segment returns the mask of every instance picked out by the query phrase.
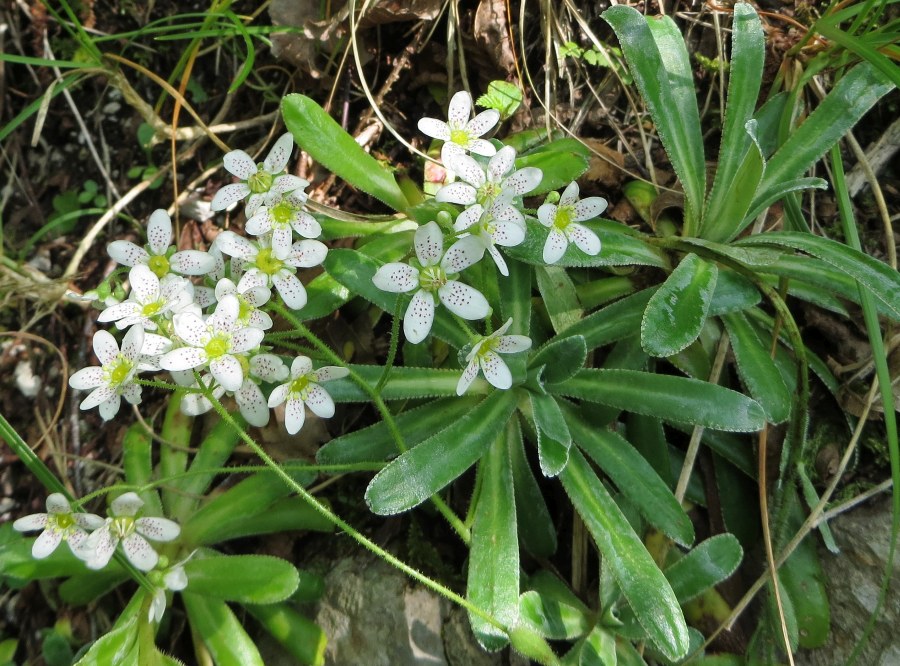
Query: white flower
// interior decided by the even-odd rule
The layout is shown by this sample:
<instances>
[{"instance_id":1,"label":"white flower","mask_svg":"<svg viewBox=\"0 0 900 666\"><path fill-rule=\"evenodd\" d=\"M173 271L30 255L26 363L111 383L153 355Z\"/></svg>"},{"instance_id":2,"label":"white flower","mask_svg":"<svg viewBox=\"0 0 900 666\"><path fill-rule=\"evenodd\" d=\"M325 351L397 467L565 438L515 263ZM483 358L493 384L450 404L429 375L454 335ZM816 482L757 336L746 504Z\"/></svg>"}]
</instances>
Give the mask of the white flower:
<instances>
[{"instance_id":1,"label":"white flower","mask_svg":"<svg viewBox=\"0 0 900 666\"><path fill-rule=\"evenodd\" d=\"M468 236L459 240L444 253L442 232L435 221L417 228L414 238L414 245L419 267L402 263L389 263L381 266L373 277L374 284L382 290L395 293L404 293L417 289L406 311L404 318L404 332L408 340L414 344L423 341L430 331L434 318L436 304L434 295L436 291L440 300L450 311L463 318L471 320L483 318L489 313L490 307L485 297L477 290L454 279L457 273L480 260L484 253L484 246L475 236Z\"/></svg>"},{"instance_id":2,"label":"white flower","mask_svg":"<svg viewBox=\"0 0 900 666\"><path fill-rule=\"evenodd\" d=\"M511 247L521 244L526 236L525 219L521 212L501 197L491 202L486 211L480 203L473 204L459 215L454 223L454 230L464 238L469 234L477 238L493 259L500 273L505 276L509 275L507 264L495 245Z\"/></svg>"},{"instance_id":3,"label":"white flower","mask_svg":"<svg viewBox=\"0 0 900 666\"><path fill-rule=\"evenodd\" d=\"M473 347L466 357L467 365L462 374L457 386L457 394L462 396L477 376L480 368L489 383L498 389L509 389L513 383L509 368L499 355L524 351L531 347L532 342L527 336L517 335L504 335L512 323L511 317L503 326L488 336L484 337L477 343Z\"/></svg>"},{"instance_id":4,"label":"white flower","mask_svg":"<svg viewBox=\"0 0 900 666\"><path fill-rule=\"evenodd\" d=\"M422 133L445 142L441 149L442 160L447 167L449 157L469 151L484 156L493 156L497 150L489 141L479 138L492 129L500 119L499 111L490 109L480 113L470 120L473 103L471 95L465 91L455 93L449 104L447 122L432 118L423 118L418 121L418 128Z\"/></svg>"},{"instance_id":5,"label":"white flower","mask_svg":"<svg viewBox=\"0 0 900 666\"><path fill-rule=\"evenodd\" d=\"M80 548L88 536L87 530L95 530L104 524L104 519L94 514L73 512L69 503L61 493L52 493L46 500L47 513L32 514L18 519L13 523L13 529L24 532L38 530L44 530L33 543L32 556L37 559L42 559L50 555L62 541L66 541L73 552Z\"/></svg>"},{"instance_id":6,"label":"white flower","mask_svg":"<svg viewBox=\"0 0 900 666\"><path fill-rule=\"evenodd\" d=\"M548 264L553 264L563 256L570 241L587 254L593 256L600 252L601 242L595 233L586 227L576 223L598 217L607 208L607 201L600 197L591 197L578 201L579 188L576 182L572 182L563 192L558 205L547 203L543 204L538 208L537 215L541 224L551 229L543 250L543 261Z\"/></svg>"},{"instance_id":7,"label":"white flower","mask_svg":"<svg viewBox=\"0 0 900 666\"><path fill-rule=\"evenodd\" d=\"M240 306L236 324L241 327L250 326L263 330L267 330L273 326L273 321L268 313L258 309L264 305L271 298L271 292L269 288L264 286L249 286L245 284L243 289L239 289L232 281L223 277L217 284L214 290L215 298L214 302L219 301L226 296L232 294L237 297Z\"/></svg>"},{"instance_id":8,"label":"white flower","mask_svg":"<svg viewBox=\"0 0 900 666\"><path fill-rule=\"evenodd\" d=\"M147 265L160 280L171 272L187 275L203 275L214 269L214 259L208 253L195 250L186 250L167 256L173 236L171 219L164 209L158 209L150 217L147 230L149 252L129 241L121 240L114 241L107 246L108 255L120 264L133 267L139 264Z\"/></svg>"},{"instance_id":9,"label":"white flower","mask_svg":"<svg viewBox=\"0 0 900 666\"><path fill-rule=\"evenodd\" d=\"M278 258L283 259L290 253L292 241L292 231L296 231L301 236L312 239L318 237L322 230L317 220L302 208L307 198L305 194L296 192L284 197L278 202L273 205L260 207L254 216L249 218L245 226L247 233L257 236L262 236L272 232L271 245L273 252Z\"/></svg>"},{"instance_id":10,"label":"white flower","mask_svg":"<svg viewBox=\"0 0 900 666\"><path fill-rule=\"evenodd\" d=\"M159 563L162 571L153 572L150 576L151 580L156 586L148 613L149 622L159 622L163 617L167 603L166 590L175 592L184 590L188 584L188 579L184 567L185 563L191 556L170 567L164 565L165 558L161 558Z\"/></svg>"},{"instance_id":11,"label":"white flower","mask_svg":"<svg viewBox=\"0 0 900 666\"><path fill-rule=\"evenodd\" d=\"M185 313L174 316L174 331L187 346L172 350L161 357L159 362L162 369L179 371L208 366L212 375L226 390L237 391L243 382L243 371L241 363L236 357L258 347L264 337L264 331L253 327L236 328L236 322L241 308L235 295L226 295L218 302L215 312L205 321L193 313Z\"/></svg>"},{"instance_id":12,"label":"white flower","mask_svg":"<svg viewBox=\"0 0 900 666\"><path fill-rule=\"evenodd\" d=\"M254 286L275 287L287 306L295 310L303 307L307 301L306 290L296 275L296 268L306 268L322 264L327 253L327 247L321 242L314 240L303 240L293 244L287 256L278 259L266 238L260 238L256 244L230 231L225 231L217 236L216 241L221 252L240 260L246 270L236 286L241 293ZM232 271L236 261L232 259Z\"/></svg>"},{"instance_id":13,"label":"white flower","mask_svg":"<svg viewBox=\"0 0 900 666\"><path fill-rule=\"evenodd\" d=\"M226 185L219 189L211 203L211 210L216 211L224 210L249 195L245 211L248 218L254 216L260 205L276 202L283 194L304 188L310 183L298 177L282 173L287 165L293 146L293 138L290 133L286 133L277 140L262 164L256 164L247 153L241 150L235 150L226 154L223 161L224 168L243 182Z\"/></svg>"},{"instance_id":14,"label":"white flower","mask_svg":"<svg viewBox=\"0 0 900 666\"><path fill-rule=\"evenodd\" d=\"M445 185L434 195L437 202L449 202L467 206L478 203L484 205L495 200L507 202L517 196L521 196L533 190L541 183L543 173L538 167L527 167L511 172L515 165L516 150L512 146L505 146L490 159L486 172L479 163L467 155L457 155L450 157L448 167L465 182L459 181Z\"/></svg>"},{"instance_id":15,"label":"white flower","mask_svg":"<svg viewBox=\"0 0 900 666\"><path fill-rule=\"evenodd\" d=\"M207 372L200 375L200 383L196 381L193 371L171 371L174 381L181 386L197 389L201 387L212 391L212 395L216 400L220 399L225 392L225 388L218 384L213 376ZM198 416L206 413L213 408L213 404L202 392L191 392L183 395L180 405L180 409L183 414L190 416Z\"/></svg>"},{"instance_id":16,"label":"white flower","mask_svg":"<svg viewBox=\"0 0 900 666\"><path fill-rule=\"evenodd\" d=\"M313 372L311 360L305 356L298 356L291 364L290 381L273 389L267 404L271 409L285 402L285 426L289 434L296 434L302 428L305 418L305 404L315 414L321 418L329 418L334 415L335 409L332 397L317 383L341 378L350 374L348 369L335 366L325 366Z\"/></svg>"},{"instance_id":17,"label":"white flower","mask_svg":"<svg viewBox=\"0 0 900 666\"><path fill-rule=\"evenodd\" d=\"M281 358L272 354L256 354L249 361L243 384L234 394L240 412L250 425L262 427L268 423L270 416L268 404L260 388L259 384L263 382L273 383L283 381L288 378L289 372Z\"/></svg>"},{"instance_id":18,"label":"white flower","mask_svg":"<svg viewBox=\"0 0 900 666\"><path fill-rule=\"evenodd\" d=\"M103 526L91 533L77 553L91 569L101 569L105 567L113 555L117 546L121 542L126 556L135 567L144 571L149 571L155 567L159 558L156 552L146 539L157 541L173 541L181 532L178 524L165 518L151 517L135 518L144 503L136 493L129 491L111 502L111 517L107 518Z\"/></svg>"},{"instance_id":19,"label":"white flower","mask_svg":"<svg viewBox=\"0 0 900 666\"><path fill-rule=\"evenodd\" d=\"M111 419L119 410L121 396L132 404L139 404L141 400L141 386L133 383L142 358L141 354L144 344L144 330L139 326L132 326L124 337L121 349L113 336L105 330L98 330L93 336L93 349L102 366L94 366L81 369L70 377L69 384L74 389L83 390L94 389L82 402L79 408L86 410L98 406L101 417L105 420Z\"/></svg>"},{"instance_id":20,"label":"white flower","mask_svg":"<svg viewBox=\"0 0 900 666\"><path fill-rule=\"evenodd\" d=\"M156 330L158 326L156 320L168 314L192 307L193 303L193 286L187 279L168 274L162 282L145 264L136 264L129 272L129 280L131 287L131 293L126 301L107 308L97 317L99 322L116 322L116 326L121 330L137 324L147 330Z\"/></svg>"}]
</instances>

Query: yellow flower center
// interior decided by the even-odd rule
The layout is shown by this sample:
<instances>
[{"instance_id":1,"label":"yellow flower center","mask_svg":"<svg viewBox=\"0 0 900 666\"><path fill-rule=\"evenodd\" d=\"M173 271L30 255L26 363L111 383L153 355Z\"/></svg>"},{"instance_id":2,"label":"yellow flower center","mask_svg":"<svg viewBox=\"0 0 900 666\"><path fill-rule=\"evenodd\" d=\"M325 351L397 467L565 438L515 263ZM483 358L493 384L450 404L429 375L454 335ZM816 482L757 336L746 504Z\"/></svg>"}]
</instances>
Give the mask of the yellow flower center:
<instances>
[{"instance_id":1,"label":"yellow flower center","mask_svg":"<svg viewBox=\"0 0 900 666\"><path fill-rule=\"evenodd\" d=\"M488 181L478 189L476 197L478 203L483 205L487 202L496 198L502 192L501 184Z\"/></svg>"},{"instance_id":2,"label":"yellow flower center","mask_svg":"<svg viewBox=\"0 0 900 666\"><path fill-rule=\"evenodd\" d=\"M206 352L209 359L212 360L227 354L230 347L230 335L226 333L220 333L213 337L204 345L204 349Z\"/></svg>"},{"instance_id":3,"label":"yellow flower center","mask_svg":"<svg viewBox=\"0 0 900 666\"><path fill-rule=\"evenodd\" d=\"M574 208L571 206L560 206L557 210L554 222L554 226L561 231L565 230L573 221Z\"/></svg>"},{"instance_id":4,"label":"yellow flower center","mask_svg":"<svg viewBox=\"0 0 900 666\"><path fill-rule=\"evenodd\" d=\"M289 393L299 395L301 399L305 400L307 396L310 382L308 375L304 375L292 381L290 386Z\"/></svg>"},{"instance_id":5,"label":"yellow flower center","mask_svg":"<svg viewBox=\"0 0 900 666\"><path fill-rule=\"evenodd\" d=\"M159 278L162 278L169 273L170 263L166 257L161 255L154 255L156 256L151 256L148 262L148 266L153 273Z\"/></svg>"},{"instance_id":6,"label":"yellow flower center","mask_svg":"<svg viewBox=\"0 0 900 666\"><path fill-rule=\"evenodd\" d=\"M422 269L419 274L419 284L421 288L430 291L435 291L447 283L448 277L444 270L439 266L430 266Z\"/></svg>"},{"instance_id":7,"label":"yellow flower center","mask_svg":"<svg viewBox=\"0 0 900 666\"><path fill-rule=\"evenodd\" d=\"M115 387L120 385L127 380L133 368L133 363L126 359L123 355L119 354L112 365L106 373L109 385Z\"/></svg>"},{"instance_id":8,"label":"yellow flower center","mask_svg":"<svg viewBox=\"0 0 900 666\"><path fill-rule=\"evenodd\" d=\"M54 514L50 513L48 517L48 526L55 531L66 531L74 527L75 523L73 516L69 513Z\"/></svg>"},{"instance_id":9,"label":"yellow flower center","mask_svg":"<svg viewBox=\"0 0 900 666\"><path fill-rule=\"evenodd\" d=\"M464 129L452 129L450 135L450 141L453 143L458 144L462 146L467 146L470 140L469 133Z\"/></svg>"},{"instance_id":10,"label":"yellow flower center","mask_svg":"<svg viewBox=\"0 0 900 666\"><path fill-rule=\"evenodd\" d=\"M151 317L155 315L162 309L163 305L161 301L156 301L147 304L143 306L141 312L144 317Z\"/></svg>"},{"instance_id":11,"label":"yellow flower center","mask_svg":"<svg viewBox=\"0 0 900 666\"><path fill-rule=\"evenodd\" d=\"M254 306L250 305L243 296L238 295L239 308L238 319L239 323L247 323L251 314L255 310Z\"/></svg>"},{"instance_id":12,"label":"yellow flower center","mask_svg":"<svg viewBox=\"0 0 900 666\"><path fill-rule=\"evenodd\" d=\"M283 268L284 262L275 257L271 248L261 248L258 253L254 263L261 272L268 275L274 275Z\"/></svg>"},{"instance_id":13,"label":"yellow flower center","mask_svg":"<svg viewBox=\"0 0 900 666\"><path fill-rule=\"evenodd\" d=\"M133 517L127 516L121 516L113 519L110 525L110 530L119 540L123 540L135 530L135 521Z\"/></svg>"},{"instance_id":14,"label":"yellow flower center","mask_svg":"<svg viewBox=\"0 0 900 666\"><path fill-rule=\"evenodd\" d=\"M283 201L271 208L270 213L271 216L276 225L283 226L289 224L293 218L295 210L287 203Z\"/></svg>"},{"instance_id":15,"label":"yellow flower center","mask_svg":"<svg viewBox=\"0 0 900 666\"><path fill-rule=\"evenodd\" d=\"M263 169L263 165L259 163L257 173L250 176L247 182L252 194L260 194L268 192L272 185L274 179L272 175Z\"/></svg>"}]
</instances>

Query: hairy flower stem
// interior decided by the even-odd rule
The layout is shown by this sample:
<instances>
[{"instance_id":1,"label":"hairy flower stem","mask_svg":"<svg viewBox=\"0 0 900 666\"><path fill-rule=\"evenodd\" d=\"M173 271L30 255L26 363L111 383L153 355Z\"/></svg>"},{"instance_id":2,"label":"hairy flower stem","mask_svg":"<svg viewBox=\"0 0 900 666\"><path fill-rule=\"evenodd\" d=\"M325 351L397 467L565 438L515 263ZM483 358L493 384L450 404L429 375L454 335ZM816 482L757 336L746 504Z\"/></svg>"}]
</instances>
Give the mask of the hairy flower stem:
<instances>
[{"instance_id":1,"label":"hairy flower stem","mask_svg":"<svg viewBox=\"0 0 900 666\"><path fill-rule=\"evenodd\" d=\"M399 451L403 453L408 450L401 434L392 415L380 395L380 387L374 389L360 376L337 354L327 345L316 337L301 321L279 302L271 302L273 310L290 322L330 363L349 369L349 376L369 397L378 410L393 438ZM471 533L469 529L439 496L435 495L430 498L435 506L461 538L465 544L469 545L471 538Z\"/></svg>"},{"instance_id":2,"label":"hairy flower stem","mask_svg":"<svg viewBox=\"0 0 900 666\"><path fill-rule=\"evenodd\" d=\"M241 426L214 395L211 389L204 389L205 396L212 404L217 414L237 432L239 436L276 475L314 509L362 546L435 592L441 595L505 633L509 633L510 629L483 610L470 602L463 597L411 567L367 538L321 503L302 486L291 477ZM292 321L295 325L299 322Z\"/></svg>"}]
</instances>

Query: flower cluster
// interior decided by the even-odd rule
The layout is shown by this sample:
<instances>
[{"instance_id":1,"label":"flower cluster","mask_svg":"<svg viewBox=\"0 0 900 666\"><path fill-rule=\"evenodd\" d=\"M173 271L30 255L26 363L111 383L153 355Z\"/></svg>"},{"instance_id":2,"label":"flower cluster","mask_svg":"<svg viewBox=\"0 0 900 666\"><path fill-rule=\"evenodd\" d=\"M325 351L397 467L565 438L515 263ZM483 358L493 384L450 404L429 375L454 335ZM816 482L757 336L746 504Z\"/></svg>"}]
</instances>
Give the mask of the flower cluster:
<instances>
[{"instance_id":1,"label":"flower cluster","mask_svg":"<svg viewBox=\"0 0 900 666\"><path fill-rule=\"evenodd\" d=\"M71 376L70 387L91 391L81 403L82 410L97 407L106 421L118 412L123 398L132 405L141 404L141 373L168 370L176 383L186 388L181 410L192 416L212 410L212 399L232 394L244 418L255 427L268 424L272 408L286 401L277 391L268 397L262 387L287 380L289 374L286 362L263 345L266 332L274 325L271 316L263 309L276 293L287 307L296 310L305 307L308 295L296 271L322 264L328 248L316 238L322 233L318 221L305 210L307 181L284 172L294 143L291 134L281 135L263 163L256 165L247 153L237 150L225 154L224 167L242 181L223 186L213 198L212 210L223 210L246 198L247 238L232 231L221 231L208 251L191 250L175 251L171 218L163 209L152 213L147 228L148 246L142 247L129 241L113 241L108 247L109 256L128 269L126 297L106 303L97 320L126 331L120 346L110 331L100 330L94 335L93 349L101 365L82 369ZM299 388L300 377L291 376L295 394L315 397L299 401L321 416L329 415L320 394L324 389ZM288 429L298 431L304 415L296 416L296 402L289 401ZM319 381L338 376L318 369ZM79 539L77 531L67 538ZM304 375L316 374L310 368Z\"/></svg>"}]
</instances>

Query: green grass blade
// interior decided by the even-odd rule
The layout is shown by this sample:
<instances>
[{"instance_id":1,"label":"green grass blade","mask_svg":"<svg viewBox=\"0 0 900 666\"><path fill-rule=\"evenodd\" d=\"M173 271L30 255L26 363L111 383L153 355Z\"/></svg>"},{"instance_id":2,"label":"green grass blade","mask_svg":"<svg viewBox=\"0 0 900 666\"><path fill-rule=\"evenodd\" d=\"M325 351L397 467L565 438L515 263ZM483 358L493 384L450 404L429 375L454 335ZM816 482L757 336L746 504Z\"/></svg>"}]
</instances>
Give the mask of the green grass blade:
<instances>
[{"instance_id":1,"label":"green grass blade","mask_svg":"<svg viewBox=\"0 0 900 666\"><path fill-rule=\"evenodd\" d=\"M817 32L869 62L890 80L896 86L900 86L900 67L865 41L839 29L834 23L833 19L824 19L817 22L814 28Z\"/></svg>"}]
</instances>

